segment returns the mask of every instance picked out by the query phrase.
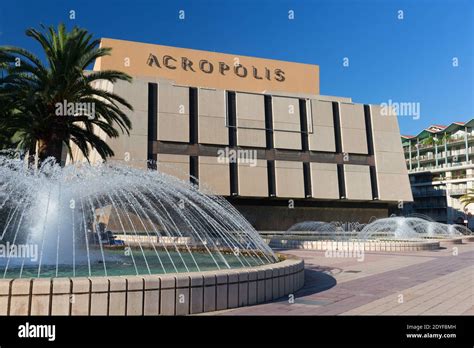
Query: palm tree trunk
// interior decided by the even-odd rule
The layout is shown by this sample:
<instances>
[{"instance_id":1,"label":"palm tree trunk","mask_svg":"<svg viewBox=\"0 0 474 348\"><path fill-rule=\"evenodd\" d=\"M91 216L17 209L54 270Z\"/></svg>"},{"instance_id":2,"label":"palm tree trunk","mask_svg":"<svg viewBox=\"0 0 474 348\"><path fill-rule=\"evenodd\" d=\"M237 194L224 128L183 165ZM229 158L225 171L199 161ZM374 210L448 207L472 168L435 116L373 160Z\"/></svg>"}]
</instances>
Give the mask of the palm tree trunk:
<instances>
[{"instance_id":1,"label":"palm tree trunk","mask_svg":"<svg viewBox=\"0 0 474 348\"><path fill-rule=\"evenodd\" d=\"M35 165L36 149L36 142L35 144L30 146L28 152L28 165L30 168L34 166Z\"/></svg>"},{"instance_id":2,"label":"palm tree trunk","mask_svg":"<svg viewBox=\"0 0 474 348\"><path fill-rule=\"evenodd\" d=\"M38 144L38 152L39 164L41 165L47 158L52 157L54 158L57 164L61 165L62 149L62 140L56 140L54 136L49 139L39 139Z\"/></svg>"}]
</instances>

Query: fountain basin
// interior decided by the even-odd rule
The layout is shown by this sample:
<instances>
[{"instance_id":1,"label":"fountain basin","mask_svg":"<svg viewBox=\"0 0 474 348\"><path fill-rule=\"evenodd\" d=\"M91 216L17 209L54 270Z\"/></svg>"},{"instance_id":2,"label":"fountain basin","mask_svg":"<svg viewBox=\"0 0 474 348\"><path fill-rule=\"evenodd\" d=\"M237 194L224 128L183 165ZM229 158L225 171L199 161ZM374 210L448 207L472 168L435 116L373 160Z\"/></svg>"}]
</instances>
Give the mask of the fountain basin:
<instances>
[{"instance_id":1,"label":"fountain basin","mask_svg":"<svg viewBox=\"0 0 474 348\"><path fill-rule=\"evenodd\" d=\"M304 261L285 255L286 259L276 263L249 268L155 275L139 275L92 277L35 278L0 279L0 315L116 315L120 316L131 315L184 315L215 311L267 302L294 293L304 285Z\"/></svg>"},{"instance_id":2,"label":"fountain basin","mask_svg":"<svg viewBox=\"0 0 474 348\"><path fill-rule=\"evenodd\" d=\"M0 315L172 315L181 315L202 313L257 304L273 300L292 293L301 288L304 283L304 261L294 258L287 259L274 264L242 269L158 275L93 277L0 279Z\"/></svg>"},{"instance_id":3,"label":"fountain basin","mask_svg":"<svg viewBox=\"0 0 474 348\"><path fill-rule=\"evenodd\" d=\"M461 239L463 239L463 242L474 242L474 236L465 236Z\"/></svg>"},{"instance_id":4,"label":"fountain basin","mask_svg":"<svg viewBox=\"0 0 474 348\"><path fill-rule=\"evenodd\" d=\"M395 252L402 252L426 250L434 250L440 248L440 242L436 240L431 241L419 240L401 241L391 240L346 240L342 241L328 240L316 240L316 241L296 239L264 238L271 248L294 249L302 249L323 251L330 250L355 251L372 251Z\"/></svg>"}]
</instances>

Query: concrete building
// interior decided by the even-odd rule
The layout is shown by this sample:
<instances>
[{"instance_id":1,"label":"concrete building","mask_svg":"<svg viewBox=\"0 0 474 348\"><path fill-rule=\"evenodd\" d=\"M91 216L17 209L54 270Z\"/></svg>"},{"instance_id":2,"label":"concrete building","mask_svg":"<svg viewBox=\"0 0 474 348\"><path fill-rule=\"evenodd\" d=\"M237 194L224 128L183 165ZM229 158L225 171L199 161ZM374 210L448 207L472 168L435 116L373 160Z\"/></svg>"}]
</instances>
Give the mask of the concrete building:
<instances>
[{"instance_id":1,"label":"concrete building","mask_svg":"<svg viewBox=\"0 0 474 348\"><path fill-rule=\"evenodd\" d=\"M333 220L366 222L372 217L385 217L402 202L412 201L412 197L400 139L399 127L395 116L386 116L381 106L353 103L350 98L323 96L319 94L319 66L238 56L108 39L103 39L102 46L113 47L112 56L100 58L93 70L110 69L122 70L135 77L132 84L120 82L113 85L104 81L98 87L119 94L133 105L135 111L128 113L133 125L130 137L125 136L115 139L105 139L116 153L112 160L143 168L158 169L186 180L197 180L200 188L226 197L259 230L285 230L294 223L306 220L329 221Z\"/></svg>"},{"instance_id":2,"label":"concrete building","mask_svg":"<svg viewBox=\"0 0 474 348\"><path fill-rule=\"evenodd\" d=\"M471 205L464 207L460 202L460 197L466 193L468 189L473 188L474 170L473 158L474 154L474 118L466 123L460 122L454 122L448 126L440 125L434 125L422 131L417 136L401 136L414 199L413 204L407 204L406 212L426 215L436 221L448 223L468 224L470 228L474 227L471 217L474 209Z\"/></svg>"}]
</instances>

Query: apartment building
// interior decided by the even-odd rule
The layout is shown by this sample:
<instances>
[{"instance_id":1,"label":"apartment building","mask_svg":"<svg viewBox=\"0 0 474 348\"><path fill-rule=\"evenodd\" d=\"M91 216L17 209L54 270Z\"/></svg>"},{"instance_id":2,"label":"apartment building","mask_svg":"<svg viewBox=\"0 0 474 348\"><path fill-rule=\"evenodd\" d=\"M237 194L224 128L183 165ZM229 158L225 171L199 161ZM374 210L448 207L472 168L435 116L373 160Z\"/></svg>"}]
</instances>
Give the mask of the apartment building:
<instances>
[{"instance_id":1,"label":"apartment building","mask_svg":"<svg viewBox=\"0 0 474 348\"><path fill-rule=\"evenodd\" d=\"M474 154L474 118L467 122L454 122L448 126L440 125L434 125L422 131L417 136L402 136L402 142L414 200L413 204L408 204L405 211L409 214L423 214L438 222L464 224L474 228L474 223L471 218L474 209L471 205L464 207L460 202L460 197L466 193L468 189L473 188L474 170L473 158Z\"/></svg>"}]
</instances>

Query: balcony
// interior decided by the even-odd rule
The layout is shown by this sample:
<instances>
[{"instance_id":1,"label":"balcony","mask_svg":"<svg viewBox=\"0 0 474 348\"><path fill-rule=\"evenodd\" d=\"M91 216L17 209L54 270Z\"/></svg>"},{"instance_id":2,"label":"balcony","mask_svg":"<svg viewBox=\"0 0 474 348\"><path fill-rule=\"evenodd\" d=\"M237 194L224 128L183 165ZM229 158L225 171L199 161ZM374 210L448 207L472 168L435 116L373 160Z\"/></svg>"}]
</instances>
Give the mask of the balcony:
<instances>
[{"instance_id":1,"label":"balcony","mask_svg":"<svg viewBox=\"0 0 474 348\"><path fill-rule=\"evenodd\" d=\"M463 144L465 141L464 135L460 137L454 138L449 138L446 143L449 146L460 144ZM434 144L419 144L418 147L421 151L432 149L434 150L435 147ZM474 135L472 134L468 134L467 139L468 137L468 142L474 141ZM438 149L444 149L444 142L442 142L438 144ZM411 148L411 152L416 152L416 146L412 144ZM404 150L405 153L409 153L409 147L405 145Z\"/></svg>"},{"instance_id":2,"label":"balcony","mask_svg":"<svg viewBox=\"0 0 474 348\"><path fill-rule=\"evenodd\" d=\"M458 189L453 189L449 190L450 197L451 196L461 196L466 194L467 192L467 188L456 188Z\"/></svg>"}]
</instances>

